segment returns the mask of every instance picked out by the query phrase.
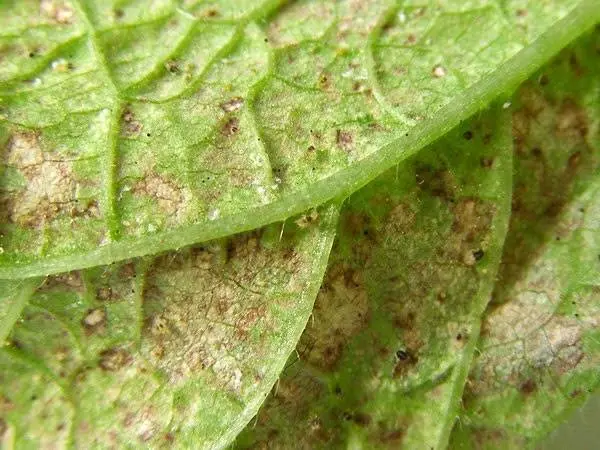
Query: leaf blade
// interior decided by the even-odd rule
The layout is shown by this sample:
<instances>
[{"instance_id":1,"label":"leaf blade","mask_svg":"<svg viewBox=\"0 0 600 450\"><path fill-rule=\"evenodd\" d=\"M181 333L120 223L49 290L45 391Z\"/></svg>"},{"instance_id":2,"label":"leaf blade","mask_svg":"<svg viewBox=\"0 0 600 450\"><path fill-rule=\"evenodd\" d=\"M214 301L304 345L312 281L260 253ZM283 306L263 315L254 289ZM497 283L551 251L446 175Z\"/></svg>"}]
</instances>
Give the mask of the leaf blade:
<instances>
[{"instance_id":1,"label":"leaf blade","mask_svg":"<svg viewBox=\"0 0 600 450\"><path fill-rule=\"evenodd\" d=\"M165 166L159 177L149 176L140 171L130 170L130 174L121 174L120 192L128 201L120 200L119 206L120 226L123 227L123 221L130 222L128 208L138 211L141 206L148 211L136 217L144 223L126 226L123 239L104 241L107 231L100 221L94 225L83 221L84 236L76 244L59 231L64 225L56 223L57 231L45 225L48 234L58 233L59 239L47 238L42 241L31 239L29 245L47 248L43 257L28 257L23 244L30 232L25 230L16 231L10 228L6 235L11 237L7 242L0 273L2 277L19 278L108 263L133 256L141 256L149 252L159 252L255 228L268 223L284 219L331 198L349 194L372 179L380 173L446 132L459 122L480 109L494 97L509 91L547 58L597 20L599 14L593 0L570 4L566 9L557 8L539 11L525 19L530 41L525 41L528 45L512 57L505 60L489 74L477 73L468 90L455 97L442 97L436 108L441 107L435 114L427 113L427 119L415 127L403 125L411 133L406 139L404 130L391 133L369 154L361 155L345 167L338 165L344 156L333 151L336 146L351 147L349 136L342 129L342 143L328 143L325 150L333 152L335 162L322 164L321 173L315 180L306 181L306 170L310 171L310 167L296 157L289 159L297 174L288 187L273 195L270 190L272 176L264 168L279 169L272 164L290 157L283 151L290 146L278 144L267 147L267 153L274 152L273 156L265 159L263 147L252 144L252 158L262 161L263 167L251 175L258 177L258 188L250 182L251 188L243 187L233 189L228 195L239 199L236 204L230 204L229 200L218 202L204 200L202 196L210 194L193 187L200 182L181 168L182 160L170 170L167 162L158 162ZM153 127L159 130L158 135L166 132L160 122L149 120L163 110L149 107L149 98L142 100L143 108L139 104L121 118L125 136L129 133L137 134L143 128L142 115L146 114L147 127ZM94 216L108 211L111 218L110 206L114 201L114 194L110 194L93 208L75 209L75 213ZM268 55L269 50L258 46L264 32L250 25L247 31L249 42L258 55ZM224 168L217 171L224 182L219 182L217 191L227 185L234 186L238 177L225 162L219 162ZM144 199L148 196L156 196L159 191L168 195L162 209ZM258 7L257 11L274 11L270 20L277 20L290 10L277 10L274 3L267 7ZM215 171L214 161L219 160L213 158L213 162L203 163L199 166L204 178L213 176ZM174 144L178 148L185 148L184 144L175 142L176 127L170 132L170 141L159 141L158 147L166 148ZM172 170L185 188L180 192L165 175ZM375 112L383 124L397 124L397 119L393 119L380 112ZM238 96L221 98L222 105L227 109L237 108L236 103L227 103ZM195 121L193 127L185 126L177 132L186 137L199 125ZM234 122L226 121L220 125L225 127L224 134L230 134L232 127L238 129ZM186 206L178 209L185 212L175 214L175 219L164 212L173 211L173 206ZM127 184L131 176L142 181L132 186ZM13 112L9 105L9 120L19 123ZM261 111L262 122L268 122L264 104ZM133 153L128 161L139 161L140 157ZM234 26L225 20L215 26ZM191 78L197 80L199 76L192 67ZM167 92L174 87L168 87L172 80L165 78ZM263 91L267 87L261 80L256 81ZM183 108L187 108L194 105L182 101ZM97 121L104 123L107 119L98 115ZM128 148L129 141L122 139L121 144ZM118 237L119 231L113 230L108 233ZM256 133L251 132L242 139L246 140ZM245 166L252 166L247 160L241 159ZM248 47L245 42L239 44L247 51ZM183 69L176 66L170 66L177 72ZM8 247L21 250L18 255ZM372 130L367 133L363 130L358 134L367 136ZM96 100L94 108L103 108ZM261 205L263 196L269 204ZM242 130L246 129L247 122L242 122ZM5 101L13 97L3 94ZM107 133L99 126L98 133ZM198 167L196 163L191 165L194 171ZM366 111L358 102L355 106ZM110 189L114 188L114 183L109 181ZM269 75L274 68L266 68ZM103 178L99 174L90 179ZM267 111L272 102L266 102ZM191 219L183 217L190 212ZM201 144L202 149L207 149L206 144ZM521 35L514 42L524 39ZM92 198L98 194L91 191ZM106 33L112 33L107 26ZM85 120L92 121L92 115ZM132 189L137 196L131 196ZM192 209L185 213L187 206ZM458 6L452 4L450 10ZM180 110L177 117L181 120ZM281 38L281 32L275 36ZM373 111L379 111L377 105ZM243 117L238 120L250 120ZM544 33L544 26L549 29ZM97 246L99 240L103 245ZM338 139L334 136L327 139ZM383 6L377 2L377 7ZM414 104L419 107L419 101ZM168 112L178 112L174 109ZM39 116L32 114L31 118ZM82 243L88 241L87 246ZM273 124L278 123L276 118Z\"/></svg>"}]
</instances>

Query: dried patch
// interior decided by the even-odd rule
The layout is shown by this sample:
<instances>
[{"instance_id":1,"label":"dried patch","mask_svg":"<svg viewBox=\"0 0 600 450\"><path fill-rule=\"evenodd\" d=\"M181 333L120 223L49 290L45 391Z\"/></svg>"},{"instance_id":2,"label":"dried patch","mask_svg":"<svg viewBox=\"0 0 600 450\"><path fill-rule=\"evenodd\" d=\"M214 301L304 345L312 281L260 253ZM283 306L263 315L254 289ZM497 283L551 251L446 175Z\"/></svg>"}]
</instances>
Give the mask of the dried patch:
<instances>
[{"instance_id":1,"label":"dried patch","mask_svg":"<svg viewBox=\"0 0 600 450\"><path fill-rule=\"evenodd\" d=\"M99 333L103 333L106 328L106 313L104 309L98 308L88 310L82 320L82 324L85 330L86 335L90 336L88 335Z\"/></svg>"},{"instance_id":2,"label":"dried patch","mask_svg":"<svg viewBox=\"0 0 600 450\"><path fill-rule=\"evenodd\" d=\"M240 130L240 123L239 119L235 118L230 118L222 125L221 130L221 134L227 137L231 137L238 133Z\"/></svg>"},{"instance_id":3,"label":"dried patch","mask_svg":"<svg viewBox=\"0 0 600 450\"><path fill-rule=\"evenodd\" d=\"M234 237L224 246L214 244L194 248L175 256L165 256L156 260L148 276L149 281L145 291L146 339L145 351L156 366L162 369L173 383L178 383L201 371L205 371L208 377L214 377L216 384L239 395L260 380L261 376L256 367L261 358L261 342L278 326L273 317L272 305L265 304L264 300L273 286L288 286L284 289L297 289L289 283L299 263L299 258L294 251L282 247L275 250L266 249L260 243L260 233L254 232Z\"/></svg>"},{"instance_id":4,"label":"dried patch","mask_svg":"<svg viewBox=\"0 0 600 450\"><path fill-rule=\"evenodd\" d=\"M337 130L336 133L336 143L338 147L347 152L350 152L353 148L353 142L354 140L352 135L349 131Z\"/></svg>"},{"instance_id":5,"label":"dried patch","mask_svg":"<svg viewBox=\"0 0 600 450\"><path fill-rule=\"evenodd\" d=\"M55 22L62 25L71 24L74 19L74 12L71 6L69 6L66 2L58 0L41 0L40 5L40 12L51 19Z\"/></svg>"},{"instance_id":6,"label":"dried patch","mask_svg":"<svg viewBox=\"0 0 600 450\"><path fill-rule=\"evenodd\" d=\"M229 100L225 102L220 105L221 109L226 112L229 113L237 111L241 109L244 103L244 100L240 97L234 97Z\"/></svg>"},{"instance_id":7,"label":"dried patch","mask_svg":"<svg viewBox=\"0 0 600 450\"><path fill-rule=\"evenodd\" d=\"M122 122L121 131L122 136L131 137L139 135L143 128L143 125L137 120L133 111L128 107L124 109L121 118Z\"/></svg>"},{"instance_id":8,"label":"dried patch","mask_svg":"<svg viewBox=\"0 0 600 450\"><path fill-rule=\"evenodd\" d=\"M101 352L99 356L99 367L106 371L117 371L126 366L132 363L133 360L131 354L126 350L122 348L112 348Z\"/></svg>"},{"instance_id":9,"label":"dried patch","mask_svg":"<svg viewBox=\"0 0 600 450\"><path fill-rule=\"evenodd\" d=\"M68 215L72 217L98 217L100 213L96 201L92 200L84 204L77 199L78 182L74 178L71 164L64 160L52 158L41 150L38 134L32 132L14 133L8 143L4 158L5 165L18 171L25 179L26 183L23 189L16 192L9 192L3 191L0 195L0 200L6 220L24 226L37 228L60 215Z\"/></svg>"},{"instance_id":10,"label":"dried patch","mask_svg":"<svg viewBox=\"0 0 600 450\"><path fill-rule=\"evenodd\" d=\"M144 178L140 180L132 187L131 191L135 194L142 195L154 199L157 203L160 210L170 217L175 218L177 222L180 222L186 217L191 199L191 195L187 189L182 188L169 179L157 174L147 174Z\"/></svg>"},{"instance_id":11,"label":"dried patch","mask_svg":"<svg viewBox=\"0 0 600 450\"><path fill-rule=\"evenodd\" d=\"M299 348L304 359L317 367L326 370L334 369L350 339L367 325L369 317L369 303L361 272L352 269L344 264L339 264L330 268L325 281L316 300L313 313L315 321L307 327L299 344Z\"/></svg>"}]
</instances>

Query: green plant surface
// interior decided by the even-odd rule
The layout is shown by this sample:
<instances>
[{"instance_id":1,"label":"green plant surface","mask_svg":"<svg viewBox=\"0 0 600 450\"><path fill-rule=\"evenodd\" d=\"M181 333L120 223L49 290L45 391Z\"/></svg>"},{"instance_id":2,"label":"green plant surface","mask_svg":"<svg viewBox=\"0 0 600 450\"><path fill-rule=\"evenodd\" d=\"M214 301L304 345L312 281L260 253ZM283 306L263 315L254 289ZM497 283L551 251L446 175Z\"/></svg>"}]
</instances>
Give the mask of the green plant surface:
<instances>
[{"instance_id":1,"label":"green plant surface","mask_svg":"<svg viewBox=\"0 0 600 450\"><path fill-rule=\"evenodd\" d=\"M277 379L306 324L324 273L337 222L338 205L325 206L281 228L282 224L160 256L47 277L39 289L40 281L20 282L1 299L0 331L9 336L0 351L0 445L4 448L32 449L89 448L223 448L236 436L256 412ZM3 312L6 305L23 311Z\"/></svg>"},{"instance_id":2,"label":"green plant surface","mask_svg":"<svg viewBox=\"0 0 600 450\"><path fill-rule=\"evenodd\" d=\"M298 357L292 357L276 389L259 414L255 426L247 429L237 441L238 448L445 448L452 429L478 336L481 318L492 292L509 220L512 183L512 141L510 113L497 106L494 110L463 124L439 141L380 177L349 199L341 215L338 234L323 286L316 302L314 314L297 347Z\"/></svg>"},{"instance_id":3,"label":"green plant surface","mask_svg":"<svg viewBox=\"0 0 600 450\"><path fill-rule=\"evenodd\" d=\"M482 327L482 335L463 401L464 409L455 431L451 448L466 449L533 448L541 438L552 431L597 389L600 381L600 87L598 50L600 46L600 30L596 30L573 48L567 50L531 82L520 88L513 119L515 139L515 183L511 222L502 264L492 302Z\"/></svg>"},{"instance_id":4,"label":"green plant surface","mask_svg":"<svg viewBox=\"0 0 600 450\"><path fill-rule=\"evenodd\" d=\"M347 195L439 137L501 95L506 95L556 52L600 19L597 0L531 0L355 1L177 1L8 0L0 4L0 144L3 148L0 183L1 227L0 277L23 278L80 269L174 249L252 229L286 218L331 199Z\"/></svg>"}]
</instances>

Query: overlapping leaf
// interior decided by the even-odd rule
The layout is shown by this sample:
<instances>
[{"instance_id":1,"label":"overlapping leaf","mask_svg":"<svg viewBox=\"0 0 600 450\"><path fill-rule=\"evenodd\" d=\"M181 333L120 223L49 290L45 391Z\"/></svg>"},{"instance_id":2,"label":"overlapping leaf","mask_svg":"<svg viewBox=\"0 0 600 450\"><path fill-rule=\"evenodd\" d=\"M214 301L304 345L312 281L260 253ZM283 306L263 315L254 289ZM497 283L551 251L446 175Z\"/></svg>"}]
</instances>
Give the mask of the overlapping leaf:
<instances>
[{"instance_id":1,"label":"overlapping leaf","mask_svg":"<svg viewBox=\"0 0 600 450\"><path fill-rule=\"evenodd\" d=\"M2 448L221 448L233 439L255 413L273 385L306 324L324 272L337 221L337 206L328 206L284 227L276 226L162 256L48 277L38 289L40 282L23 282L28 286L15 286L1 302L0 329L7 340L0 352L0 436Z\"/></svg>"},{"instance_id":2,"label":"overlapping leaf","mask_svg":"<svg viewBox=\"0 0 600 450\"><path fill-rule=\"evenodd\" d=\"M510 114L499 108L460 127L428 149L385 174L350 198L342 214L338 235L324 284L317 299L314 315L297 347L299 357L290 362L275 392L258 415L257 425L245 431L237 442L240 447L297 448L444 448L453 425L479 331L480 319L492 291L509 218L512 164Z\"/></svg>"},{"instance_id":3,"label":"overlapping leaf","mask_svg":"<svg viewBox=\"0 0 600 450\"><path fill-rule=\"evenodd\" d=\"M365 1L173 1L14 0L0 4L0 142L2 146L0 277L21 278L78 269L171 249L261 226L354 190L442 134L517 83L600 17L596 0L527 1L451 0L425 2Z\"/></svg>"},{"instance_id":4,"label":"overlapping leaf","mask_svg":"<svg viewBox=\"0 0 600 450\"><path fill-rule=\"evenodd\" d=\"M510 229L492 307L486 316L478 356L471 372L464 399L464 411L454 433L453 448L529 448L553 429L600 385L600 191L600 64L597 53L600 46L600 29L575 47L567 50L535 79L521 88L514 118L515 147L515 186Z\"/></svg>"}]
</instances>

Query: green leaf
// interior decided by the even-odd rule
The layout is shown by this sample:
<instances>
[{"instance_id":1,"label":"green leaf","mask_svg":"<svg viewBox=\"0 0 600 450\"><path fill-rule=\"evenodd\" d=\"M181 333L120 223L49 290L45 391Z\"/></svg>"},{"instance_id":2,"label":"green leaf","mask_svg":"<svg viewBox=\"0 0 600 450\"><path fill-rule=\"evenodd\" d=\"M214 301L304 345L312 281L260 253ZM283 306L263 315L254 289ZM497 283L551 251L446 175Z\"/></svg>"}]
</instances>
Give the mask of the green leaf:
<instances>
[{"instance_id":1,"label":"green leaf","mask_svg":"<svg viewBox=\"0 0 600 450\"><path fill-rule=\"evenodd\" d=\"M330 204L281 228L281 224L200 246L147 259L48 277L37 291L22 289L14 295L22 300L23 311L0 352L0 437L3 448L220 448L226 446L253 417L276 380L307 322L324 272L337 221L338 207Z\"/></svg>"},{"instance_id":2,"label":"green leaf","mask_svg":"<svg viewBox=\"0 0 600 450\"><path fill-rule=\"evenodd\" d=\"M287 218L334 197L349 194L481 109L497 96L510 91L550 57L600 18L597 0L488 0L419 2L383 0L307 1L153 1L45 0L9 0L0 5L0 142L2 146L0 278L23 278L84 268L177 248L247 230Z\"/></svg>"},{"instance_id":3,"label":"green leaf","mask_svg":"<svg viewBox=\"0 0 600 450\"><path fill-rule=\"evenodd\" d=\"M512 163L510 114L502 108L497 109L462 125L436 144L381 176L349 199L341 216L340 227L323 286L316 302L314 314L297 347L298 357L291 360L274 393L259 413L256 427L246 429L237 442L240 448L266 445L277 448L444 448L453 425L479 331L480 320L493 288L509 218Z\"/></svg>"},{"instance_id":4,"label":"green leaf","mask_svg":"<svg viewBox=\"0 0 600 450\"><path fill-rule=\"evenodd\" d=\"M515 138L515 184L511 223L500 272L491 307L486 316L479 348L465 393L461 418L455 430L452 448L533 448L543 436L553 430L600 385L600 87L598 49L600 45L600 29L560 55L560 57L519 90L513 119Z\"/></svg>"}]
</instances>

